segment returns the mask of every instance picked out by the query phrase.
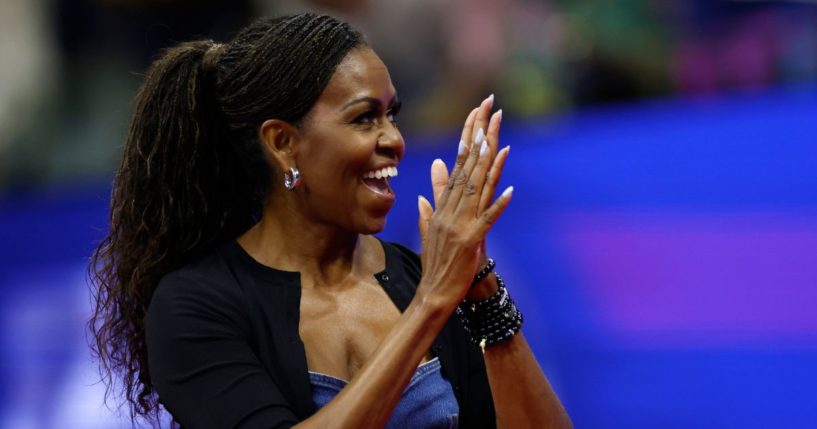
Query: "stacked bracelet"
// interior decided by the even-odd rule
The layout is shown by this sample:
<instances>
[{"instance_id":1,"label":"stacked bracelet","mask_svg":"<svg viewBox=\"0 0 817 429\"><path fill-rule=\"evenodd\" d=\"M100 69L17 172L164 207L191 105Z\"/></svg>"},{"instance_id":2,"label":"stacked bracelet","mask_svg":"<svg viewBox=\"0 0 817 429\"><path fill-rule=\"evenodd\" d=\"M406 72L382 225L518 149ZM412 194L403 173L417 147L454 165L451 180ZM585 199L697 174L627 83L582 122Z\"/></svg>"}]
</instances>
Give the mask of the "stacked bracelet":
<instances>
[{"instance_id":1,"label":"stacked bracelet","mask_svg":"<svg viewBox=\"0 0 817 429\"><path fill-rule=\"evenodd\" d=\"M498 274L496 276L499 288L495 294L483 301L475 301L463 300L456 310L472 342L482 348L483 352L486 347L501 343L513 337L520 329L523 321L523 317L511 298L501 278Z\"/></svg>"},{"instance_id":2,"label":"stacked bracelet","mask_svg":"<svg viewBox=\"0 0 817 429\"><path fill-rule=\"evenodd\" d=\"M472 287L484 279L489 274L494 270L495 266L495 262L493 259L489 258L486 264L475 276L472 282Z\"/></svg>"}]
</instances>

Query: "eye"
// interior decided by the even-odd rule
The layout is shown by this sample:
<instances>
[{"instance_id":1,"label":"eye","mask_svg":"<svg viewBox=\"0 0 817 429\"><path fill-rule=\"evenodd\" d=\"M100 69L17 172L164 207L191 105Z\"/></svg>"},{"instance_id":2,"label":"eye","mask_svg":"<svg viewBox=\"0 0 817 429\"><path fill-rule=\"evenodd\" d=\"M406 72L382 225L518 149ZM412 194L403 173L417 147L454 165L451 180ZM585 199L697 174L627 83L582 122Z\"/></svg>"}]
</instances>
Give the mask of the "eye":
<instances>
[{"instance_id":1,"label":"eye","mask_svg":"<svg viewBox=\"0 0 817 429\"><path fill-rule=\"evenodd\" d=\"M387 113L388 120L393 123L397 123L397 117L400 112L402 105L402 103L398 101L394 102L391 107Z\"/></svg>"},{"instance_id":2,"label":"eye","mask_svg":"<svg viewBox=\"0 0 817 429\"><path fill-rule=\"evenodd\" d=\"M377 113L373 110L369 110L355 118L354 123L367 125L374 124L376 120Z\"/></svg>"},{"instance_id":3,"label":"eye","mask_svg":"<svg viewBox=\"0 0 817 429\"><path fill-rule=\"evenodd\" d=\"M354 118L355 119L351 122L358 125L369 126L377 125L383 117L391 123L396 125L397 121L397 117L401 109L401 102L397 100L394 100L385 111L379 104L375 105L370 105L369 109Z\"/></svg>"}]
</instances>

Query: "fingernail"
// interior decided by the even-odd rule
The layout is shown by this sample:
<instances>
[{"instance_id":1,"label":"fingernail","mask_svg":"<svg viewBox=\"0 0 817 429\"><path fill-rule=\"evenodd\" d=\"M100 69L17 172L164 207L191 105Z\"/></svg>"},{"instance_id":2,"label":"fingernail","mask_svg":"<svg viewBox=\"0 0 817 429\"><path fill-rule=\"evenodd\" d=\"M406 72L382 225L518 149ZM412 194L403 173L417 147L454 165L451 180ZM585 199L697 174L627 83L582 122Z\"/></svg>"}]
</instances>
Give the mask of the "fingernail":
<instances>
[{"instance_id":1,"label":"fingernail","mask_svg":"<svg viewBox=\"0 0 817 429\"><path fill-rule=\"evenodd\" d=\"M513 192L514 189L513 186L509 186L507 189L502 192L501 196L507 198L511 196Z\"/></svg>"},{"instance_id":2,"label":"fingernail","mask_svg":"<svg viewBox=\"0 0 817 429\"><path fill-rule=\"evenodd\" d=\"M484 155L487 151L488 146L487 144L487 140L483 140L482 144L480 148L479 155L480 157Z\"/></svg>"},{"instance_id":3,"label":"fingernail","mask_svg":"<svg viewBox=\"0 0 817 429\"><path fill-rule=\"evenodd\" d=\"M507 153L509 153L510 149L511 146L509 145L508 144L505 148Z\"/></svg>"},{"instance_id":4,"label":"fingernail","mask_svg":"<svg viewBox=\"0 0 817 429\"><path fill-rule=\"evenodd\" d=\"M458 152L458 156L462 155L466 150L465 142L462 140L459 141Z\"/></svg>"},{"instance_id":5,"label":"fingernail","mask_svg":"<svg viewBox=\"0 0 817 429\"><path fill-rule=\"evenodd\" d=\"M444 162L439 158L436 158L432 163L432 165Z\"/></svg>"},{"instance_id":6,"label":"fingernail","mask_svg":"<svg viewBox=\"0 0 817 429\"><path fill-rule=\"evenodd\" d=\"M503 111L504 110L500 109L497 112L497 119L500 123L502 121Z\"/></svg>"},{"instance_id":7,"label":"fingernail","mask_svg":"<svg viewBox=\"0 0 817 429\"><path fill-rule=\"evenodd\" d=\"M481 144L484 138L484 132L482 128L479 128L475 138L475 143L477 144Z\"/></svg>"},{"instance_id":8,"label":"fingernail","mask_svg":"<svg viewBox=\"0 0 817 429\"><path fill-rule=\"evenodd\" d=\"M493 104L494 99L494 95L492 92L487 99L489 102L489 106L492 106Z\"/></svg>"}]
</instances>

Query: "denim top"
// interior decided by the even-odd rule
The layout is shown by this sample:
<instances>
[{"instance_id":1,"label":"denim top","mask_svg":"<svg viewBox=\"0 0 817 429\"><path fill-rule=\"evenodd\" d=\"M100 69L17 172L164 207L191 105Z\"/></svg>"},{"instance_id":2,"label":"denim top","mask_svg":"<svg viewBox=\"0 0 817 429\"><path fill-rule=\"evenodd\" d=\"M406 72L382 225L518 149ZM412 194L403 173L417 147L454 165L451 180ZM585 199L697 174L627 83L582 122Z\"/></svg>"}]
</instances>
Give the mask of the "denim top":
<instances>
[{"instance_id":1,"label":"denim top","mask_svg":"<svg viewBox=\"0 0 817 429\"><path fill-rule=\"evenodd\" d=\"M442 429L457 428L459 408L450 383L442 377L440 369L440 361L436 357L431 360L420 365L411 379L394 409L386 425L386 429L396 429L401 428ZM310 371L309 376L312 389L312 397L317 409L321 408L334 398L348 382L325 374Z\"/></svg>"}]
</instances>

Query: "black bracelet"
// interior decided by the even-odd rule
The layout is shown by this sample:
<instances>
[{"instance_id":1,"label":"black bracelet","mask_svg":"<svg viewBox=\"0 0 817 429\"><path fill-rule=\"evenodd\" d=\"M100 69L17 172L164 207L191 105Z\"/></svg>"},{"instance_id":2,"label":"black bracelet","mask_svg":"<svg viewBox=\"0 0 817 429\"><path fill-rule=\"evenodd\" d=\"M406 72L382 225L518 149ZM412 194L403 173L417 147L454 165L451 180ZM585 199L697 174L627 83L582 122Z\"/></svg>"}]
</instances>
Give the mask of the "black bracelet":
<instances>
[{"instance_id":1,"label":"black bracelet","mask_svg":"<svg viewBox=\"0 0 817 429\"><path fill-rule=\"evenodd\" d=\"M475 276L472 282L472 286L475 285L481 281L489 274L494 270L495 266L495 262L493 259L489 258L486 264Z\"/></svg>"},{"instance_id":2,"label":"black bracelet","mask_svg":"<svg viewBox=\"0 0 817 429\"><path fill-rule=\"evenodd\" d=\"M485 300L475 302L467 300L462 301L456 310L471 341L481 348L483 352L486 347L501 343L513 337L521 328L523 317L510 296L501 278L497 273L498 290L495 294Z\"/></svg>"}]
</instances>

